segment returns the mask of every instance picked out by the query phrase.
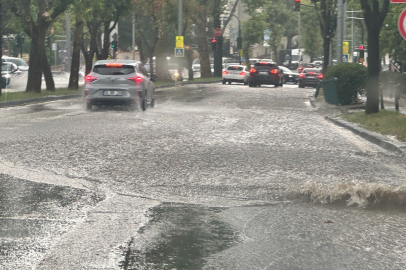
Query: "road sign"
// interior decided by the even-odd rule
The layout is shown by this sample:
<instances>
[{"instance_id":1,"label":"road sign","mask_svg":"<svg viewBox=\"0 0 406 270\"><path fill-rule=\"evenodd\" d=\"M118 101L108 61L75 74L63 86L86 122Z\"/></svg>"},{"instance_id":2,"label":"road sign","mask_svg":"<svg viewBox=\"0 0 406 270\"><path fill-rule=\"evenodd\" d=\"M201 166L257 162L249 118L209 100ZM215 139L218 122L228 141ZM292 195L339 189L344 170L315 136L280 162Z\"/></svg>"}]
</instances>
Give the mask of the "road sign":
<instances>
[{"instance_id":1,"label":"road sign","mask_svg":"<svg viewBox=\"0 0 406 270\"><path fill-rule=\"evenodd\" d=\"M348 62L349 56L349 54L343 54L342 62Z\"/></svg>"},{"instance_id":2,"label":"road sign","mask_svg":"<svg viewBox=\"0 0 406 270\"><path fill-rule=\"evenodd\" d=\"M175 57L184 57L184 48L175 48Z\"/></svg>"},{"instance_id":3,"label":"road sign","mask_svg":"<svg viewBox=\"0 0 406 270\"><path fill-rule=\"evenodd\" d=\"M176 46L174 47L179 48L184 48L184 37L182 36L176 36Z\"/></svg>"},{"instance_id":4,"label":"road sign","mask_svg":"<svg viewBox=\"0 0 406 270\"><path fill-rule=\"evenodd\" d=\"M404 9L400 15L398 21L398 28L400 33L405 40L406 38L406 19L405 21L406 15L406 9Z\"/></svg>"},{"instance_id":5,"label":"road sign","mask_svg":"<svg viewBox=\"0 0 406 270\"><path fill-rule=\"evenodd\" d=\"M221 28L215 28L214 31L214 35L217 36L221 36L222 35L222 31Z\"/></svg>"},{"instance_id":6,"label":"road sign","mask_svg":"<svg viewBox=\"0 0 406 270\"><path fill-rule=\"evenodd\" d=\"M246 58L245 57L241 57L241 61L244 62L246 61Z\"/></svg>"},{"instance_id":7,"label":"road sign","mask_svg":"<svg viewBox=\"0 0 406 270\"><path fill-rule=\"evenodd\" d=\"M349 42L342 42L342 47L344 56L346 54L349 54Z\"/></svg>"}]
</instances>

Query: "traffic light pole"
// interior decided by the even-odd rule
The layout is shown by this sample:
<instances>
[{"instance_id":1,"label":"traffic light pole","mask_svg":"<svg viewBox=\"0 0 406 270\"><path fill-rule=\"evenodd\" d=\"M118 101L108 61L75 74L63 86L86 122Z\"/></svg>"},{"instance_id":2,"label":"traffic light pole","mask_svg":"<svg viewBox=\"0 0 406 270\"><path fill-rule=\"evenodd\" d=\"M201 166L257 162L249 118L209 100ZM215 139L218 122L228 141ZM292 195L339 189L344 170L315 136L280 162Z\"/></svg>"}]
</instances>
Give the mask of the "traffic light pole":
<instances>
[{"instance_id":1,"label":"traffic light pole","mask_svg":"<svg viewBox=\"0 0 406 270\"><path fill-rule=\"evenodd\" d=\"M342 63L343 57L343 35L344 15L344 0L337 0L337 64Z\"/></svg>"}]
</instances>

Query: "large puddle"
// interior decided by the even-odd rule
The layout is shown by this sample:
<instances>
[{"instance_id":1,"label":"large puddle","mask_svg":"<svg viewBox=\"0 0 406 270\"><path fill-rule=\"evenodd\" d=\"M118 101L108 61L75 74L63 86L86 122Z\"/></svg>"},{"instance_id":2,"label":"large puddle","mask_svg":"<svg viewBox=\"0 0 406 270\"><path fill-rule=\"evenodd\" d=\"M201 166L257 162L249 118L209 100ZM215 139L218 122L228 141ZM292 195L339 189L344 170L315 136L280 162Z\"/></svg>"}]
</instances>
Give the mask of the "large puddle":
<instances>
[{"instance_id":1,"label":"large puddle","mask_svg":"<svg viewBox=\"0 0 406 270\"><path fill-rule=\"evenodd\" d=\"M125 259L121 264L121 269L201 269L209 257L230 247L236 244L239 240L238 234L230 225L219 220L216 215L224 209L220 208L214 208L196 205L166 203L151 209L148 214L150 222L139 231L139 235L143 238L148 239L148 244L142 247L140 246L139 237L132 238L124 252Z\"/></svg>"}]
</instances>

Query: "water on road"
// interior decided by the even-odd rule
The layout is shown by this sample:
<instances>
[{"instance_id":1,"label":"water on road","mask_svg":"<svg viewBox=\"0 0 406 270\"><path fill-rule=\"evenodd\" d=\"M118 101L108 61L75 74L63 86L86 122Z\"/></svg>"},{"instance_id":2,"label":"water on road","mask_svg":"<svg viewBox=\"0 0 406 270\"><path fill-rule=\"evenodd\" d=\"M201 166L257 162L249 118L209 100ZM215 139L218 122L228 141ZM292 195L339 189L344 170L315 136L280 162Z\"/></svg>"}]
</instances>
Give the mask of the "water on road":
<instances>
[{"instance_id":1,"label":"water on road","mask_svg":"<svg viewBox=\"0 0 406 270\"><path fill-rule=\"evenodd\" d=\"M403 155L383 149L325 120L324 116L339 113L331 108L310 106L308 96L315 90L286 84L283 88L268 87L252 88L238 84L227 85L213 84L170 88L157 91L158 102L156 108L150 108L145 112L133 112L125 108L102 107L86 113L78 100L61 101L0 110L1 184L19 191L2 193L7 206L0 216L0 225L17 215L26 223L33 218L45 217L48 223L15 235L5 229L2 234L3 251L0 256L4 269L294 269L406 269L405 242L405 168ZM21 252L18 241L28 243L24 258L10 255L10 251ZM26 197L42 198L31 201L32 208L20 202ZM42 239L52 239L46 245ZM59 225L64 220L69 226ZM47 191L50 195L39 195Z\"/></svg>"}]
</instances>

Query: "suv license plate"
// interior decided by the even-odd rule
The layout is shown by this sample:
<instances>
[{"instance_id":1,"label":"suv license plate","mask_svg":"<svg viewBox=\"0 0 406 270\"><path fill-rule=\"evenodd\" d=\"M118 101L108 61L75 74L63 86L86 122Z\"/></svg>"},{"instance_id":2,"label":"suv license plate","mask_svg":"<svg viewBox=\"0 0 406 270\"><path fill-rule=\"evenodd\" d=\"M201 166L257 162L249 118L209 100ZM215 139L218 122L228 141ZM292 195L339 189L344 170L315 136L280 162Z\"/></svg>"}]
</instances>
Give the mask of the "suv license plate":
<instances>
[{"instance_id":1,"label":"suv license plate","mask_svg":"<svg viewBox=\"0 0 406 270\"><path fill-rule=\"evenodd\" d=\"M266 72L258 72L261 74L268 74L268 72L264 71Z\"/></svg>"},{"instance_id":2,"label":"suv license plate","mask_svg":"<svg viewBox=\"0 0 406 270\"><path fill-rule=\"evenodd\" d=\"M103 93L104 96L121 96L123 95L121 91L108 90L104 90Z\"/></svg>"}]
</instances>

